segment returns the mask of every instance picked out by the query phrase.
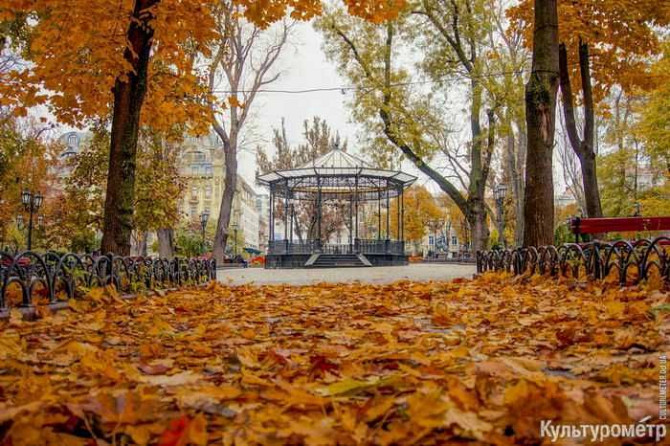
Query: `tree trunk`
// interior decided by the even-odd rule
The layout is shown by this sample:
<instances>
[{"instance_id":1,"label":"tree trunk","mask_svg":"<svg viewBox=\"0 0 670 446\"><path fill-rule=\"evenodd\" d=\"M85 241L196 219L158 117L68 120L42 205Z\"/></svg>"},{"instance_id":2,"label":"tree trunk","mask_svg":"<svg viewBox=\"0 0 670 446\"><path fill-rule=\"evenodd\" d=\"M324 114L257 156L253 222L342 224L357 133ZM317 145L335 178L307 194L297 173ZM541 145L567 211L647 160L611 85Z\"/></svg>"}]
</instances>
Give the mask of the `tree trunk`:
<instances>
[{"instance_id":1,"label":"tree trunk","mask_svg":"<svg viewBox=\"0 0 670 446\"><path fill-rule=\"evenodd\" d=\"M233 201L237 182L237 169L236 142L232 140L224 144L224 156L225 170L224 189L222 197L221 205L214 242L214 246L213 255L217 262L222 264L224 259L226 247L229 235L229 227L231 219Z\"/></svg>"},{"instance_id":2,"label":"tree trunk","mask_svg":"<svg viewBox=\"0 0 670 446\"><path fill-rule=\"evenodd\" d=\"M522 164L518 162L519 156L521 150L521 144L517 145L514 133L511 130L507 137L507 167L511 180L511 187L515 210L515 223L514 246L521 246L523 242L523 225L524 221L523 216L523 175L519 170Z\"/></svg>"},{"instance_id":3,"label":"tree trunk","mask_svg":"<svg viewBox=\"0 0 670 446\"><path fill-rule=\"evenodd\" d=\"M148 231L146 231L141 234L141 238L138 251L139 251L139 256L146 257L148 256L148 235L149 235Z\"/></svg>"},{"instance_id":4,"label":"tree trunk","mask_svg":"<svg viewBox=\"0 0 670 446\"><path fill-rule=\"evenodd\" d=\"M157 235L159 247L159 257L165 259L171 260L174 256L174 232L172 228L162 228L157 230Z\"/></svg>"},{"instance_id":5,"label":"tree trunk","mask_svg":"<svg viewBox=\"0 0 670 446\"><path fill-rule=\"evenodd\" d=\"M603 217L596 172L596 156L594 148L594 108L590 75L590 65L588 51L588 44L579 40L579 60L584 106L584 138L580 139L577 130L574 112L572 90L569 76L566 46L561 43L559 50L560 83L566 131L572 148L580 162L587 216L591 218Z\"/></svg>"},{"instance_id":6,"label":"tree trunk","mask_svg":"<svg viewBox=\"0 0 670 446\"><path fill-rule=\"evenodd\" d=\"M482 103L482 88L477 78L472 77L471 81L472 103L471 101L470 121L472 138L470 182L468 195L466 215L468 215L468 222L471 226L473 244L472 249L474 253L487 248L490 232L486 220L486 208L484 199L486 183L488 175L488 166L490 161L484 160L482 133L480 118L480 114ZM489 131L493 130L493 114L489 110ZM492 144L490 140L488 150L493 150Z\"/></svg>"},{"instance_id":7,"label":"tree trunk","mask_svg":"<svg viewBox=\"0 0 670 446\"><path fill-rule=\"evenodd\" d=\"M586 207L588 217L602 217L602 213L596 170L596 157L594 153L590 152L579 156L579 160L580 162Z\"/></svg>"},{"instance_id":8,"label":"tree trunk","mask_svg":"<svg viewBox=\"0 0 670 446\"><path fill-rule=\"evenodd\" d=\"M552 157L554 140L556 100L559 74L558 47L558 25L557 0L535 0L535 13L532 73L526 86L525 93L527 132L527 142L526 175L524 209L524 245L529 246L547 245L553 243L554 194Z\"/></svg>"},{"instance_id":9,"label":"tree trunk","mask_svg":"<svg viewBox=\"0 0 670 446\"><path fill-rule=\"evenodd\" d=\"M132 70L117 78L113 89L114 101L109 163L101 249L103 253L113 253L126 256L130 254L133 219L134 193L137 146L140 114L147 88L147 74L154 31L150 23L155 17L149 9L159 3L159 0L136 0L134 9L127 35L129 48L124 51L124 58L132 65Z\"/></svg>"},{"instance_id":10,"label":"tree trunk","mask_svg":"<svg viewBox=\"0 0 670 446\"><path fill-rule=\"evenodd\" d=\"M485 203L482 196L482 198L473 198L468 200L469 206L469 212L467 216L467 220L470 230L472 243L471 252L475 253L487 249L487 246L490 234L489 228L487 222L487 215Z\"/></svg>"}]
</instances>

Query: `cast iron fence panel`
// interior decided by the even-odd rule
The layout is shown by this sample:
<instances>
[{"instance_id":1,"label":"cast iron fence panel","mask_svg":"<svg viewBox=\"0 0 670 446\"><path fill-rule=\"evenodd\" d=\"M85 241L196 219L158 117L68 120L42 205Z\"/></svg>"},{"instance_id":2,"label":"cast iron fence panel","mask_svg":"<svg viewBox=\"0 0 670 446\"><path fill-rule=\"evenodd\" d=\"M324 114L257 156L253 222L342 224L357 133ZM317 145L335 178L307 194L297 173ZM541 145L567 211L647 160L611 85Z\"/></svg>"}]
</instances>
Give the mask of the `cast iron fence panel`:
<instances>
[{"instance_id":1,"label":"cast iron fence panel","mask_svg":"<svg viewBox=\"0 0 670 446\"><path fill-rule=\"evenodd\" d=\"M578 278L583 277L595 279L603 279L613 274L617 276L620 285L635 284L650 277L651 272L656 271L666 282L670 284L670 237L661 236L654 239L643 239L632 241L601 242L597 241L583 244L569 243L560 246L524 247L509 249L495 249L487 251L478 251L476 259L478 273L489 271L506 271L516 274L537 274Z\"/></svg>"},{"instance_id":2,"label":"cast iron fence panel","mask_svg":"<svg viewBox=\"0 0 670 446\"><path fill-rule=\"evenodd\" d=\"M132 293L143 287L149 289L175 287L190 283L202 284L215 279L216 273L216 260L175 258L171 260L146 257L123 257L110 254L103 256L79 255L71 253L61 254L50 251L42 254L32 251L21 252L14 255L0 251L0 311L8 308L7 296L10 289L18 287L21 294L21 306L28 307L32 306L34 297L39 291L51 303L56 303L61 295L69 299L78 297L78 289L100 286L113 285L122 293Z\"/></svg>"}]
</instances>

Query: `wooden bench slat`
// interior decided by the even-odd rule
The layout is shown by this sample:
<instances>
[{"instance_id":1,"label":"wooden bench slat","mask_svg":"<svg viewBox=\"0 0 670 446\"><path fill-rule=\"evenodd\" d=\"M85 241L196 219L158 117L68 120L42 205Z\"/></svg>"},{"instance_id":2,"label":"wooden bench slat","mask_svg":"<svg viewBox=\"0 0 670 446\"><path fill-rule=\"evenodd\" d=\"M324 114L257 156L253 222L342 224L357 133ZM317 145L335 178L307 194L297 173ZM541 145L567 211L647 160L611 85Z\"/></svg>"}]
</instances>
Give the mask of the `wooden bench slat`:
<instances>
[{"instance_id":1,"label":"wooden bench slat","mask_svg":"<svg viewBox=\"0 0 670 446\"><path fill-rule=\"evenodd\" d=\"M587 234L611 232L654 231L670 230L670 217L610 217L606 218L593 218L575 219L571 220L571 229L573 233L580 234Z\"/></svg>"}]
</instances>

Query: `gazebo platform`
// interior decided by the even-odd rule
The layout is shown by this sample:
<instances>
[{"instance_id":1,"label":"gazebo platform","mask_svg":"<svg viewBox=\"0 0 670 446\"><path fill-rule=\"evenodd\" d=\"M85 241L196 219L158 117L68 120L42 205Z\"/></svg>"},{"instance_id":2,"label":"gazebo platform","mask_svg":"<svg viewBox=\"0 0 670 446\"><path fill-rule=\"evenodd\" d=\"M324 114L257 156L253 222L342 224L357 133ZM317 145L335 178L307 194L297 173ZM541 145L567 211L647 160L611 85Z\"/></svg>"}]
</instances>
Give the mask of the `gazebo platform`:
<instances>
[{"instance_id":1,"label":"gazebo platform","mask_svg":"<svg viewBox=\"0 0 670 446\"><path fill-rule=\"evenodd\" d=\"M348 267L358 267L408 265L407 257L404 253L404 242L388 240L365 240L357 239L353 245L345 244L327 244L319 246L315 243L290 243L286 240L275 241L270 243L266 260L266 268L291 268Z\"/></svg>"}]
</instances>

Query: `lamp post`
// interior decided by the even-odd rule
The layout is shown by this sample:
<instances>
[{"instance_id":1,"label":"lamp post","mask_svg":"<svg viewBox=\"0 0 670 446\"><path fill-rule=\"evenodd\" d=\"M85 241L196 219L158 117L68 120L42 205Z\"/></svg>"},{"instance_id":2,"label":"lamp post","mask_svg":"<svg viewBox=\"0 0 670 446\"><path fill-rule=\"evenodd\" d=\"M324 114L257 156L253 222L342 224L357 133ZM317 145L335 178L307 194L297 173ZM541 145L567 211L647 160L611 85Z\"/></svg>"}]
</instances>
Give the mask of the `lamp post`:
<instances>
[{"instance_id":1,"label":"lamp post","mask_svg":"<svg viewBox=\"0 0 670 446\"><path fill-rule=\"evenodd\" d=\"M200 219L202 235L203 250L205 250L206 227L210 215L208 210L206 210L200 215Z\"/></svg>"},{"instance_id":2,"label":"lamp post","mask_svg":"<svg viewBox=\"0 0 670 446\"><path fill-rule=\"evenodd\" d=\"M238 224L236 223L234 223L230 226L233 228L234 236L234 252L235 258L238 254Z\"/></svg>"},{"instance_id":3,"label":"lamp post","mask_svg":"<svg viewBox=\"0 0 670 446\"><path fill-rule=\"evenodd\" d=\"M500 183L494 189L494 197L496 202L498 222L499 238L499 242L500 240L505 248L506 246L506 242L504 236L504 228L503 207L504 201L507 191L507 185Z\"/></svg>"},{"instance_id":4,"label":"lamp post","mask_svg":"<svg viewBox=\"0 0 670 446\"><path fill-rule=\"evenodd\" d=\"M633 215L634 217L638 217L641 216L641 203L637 202L635 202L634 205L635 211Z\"/></svg>"},{"instance_id":5,"label":"lamp post","mask_svg":"<svg viewBox=\"0 0 670 446\"><path fill-rule=\"evenodd\" d=\"M21 200L23 205L26 212L29 212L28 231L28 239L27 248L29 252L32 248L32 239L33 221L33 217L42 204L44 199L43 195L39 192L34 193L28 189L24 189L21 195ZM20 216L21 223L22 225L22 216ZM19 218L17 216L17 223L19 222Z\"/></svg>"}]
</instances>

